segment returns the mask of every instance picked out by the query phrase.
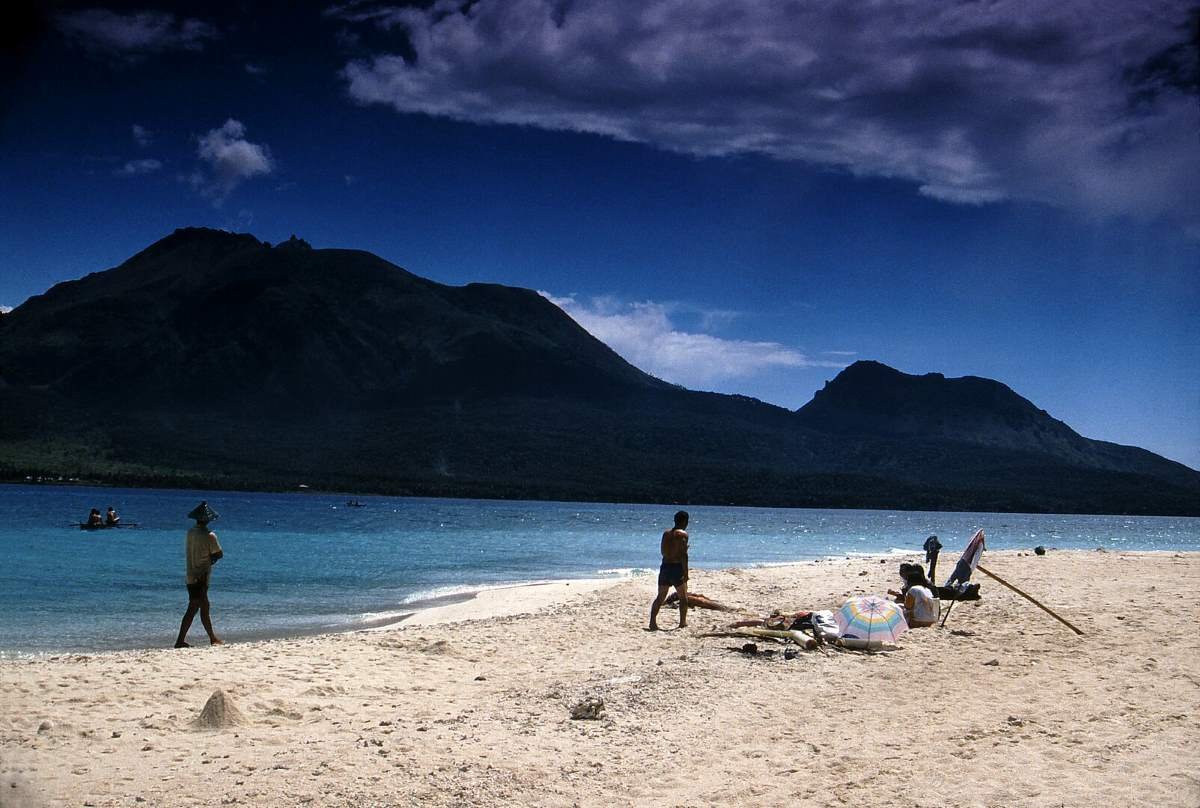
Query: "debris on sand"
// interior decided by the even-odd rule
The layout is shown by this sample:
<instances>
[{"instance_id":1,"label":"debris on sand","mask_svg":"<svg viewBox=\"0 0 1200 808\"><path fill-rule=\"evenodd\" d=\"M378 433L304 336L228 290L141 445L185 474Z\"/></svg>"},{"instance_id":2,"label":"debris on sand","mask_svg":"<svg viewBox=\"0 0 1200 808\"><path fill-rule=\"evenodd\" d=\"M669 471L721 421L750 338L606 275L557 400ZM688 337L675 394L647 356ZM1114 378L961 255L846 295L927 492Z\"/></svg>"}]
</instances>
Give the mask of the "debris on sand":
<instances>
[{"instance_id":1,"label":"debris on sand","mask_svg":"<svg viewBox=\"0 0 1200 808\"><path fill-rule=\"evenodd\" d=\"M222 690L217 689L210 696L200 714L192 723L194 729L219 729L244 725L248 723L246 719L230 698Z\"/></svg>"},{"instance_id":2,"label":"debris on sand","mask_svg":"<svg viewBox=\"0 0 1200 808\"><path fill-rule=\"evenodd\" d=\"M576 720L597 720L604 716L605 706L603 700L597 697L589 697L578 703L573 706L570 711L571 719Z\"/></svg>"}]
</instances>

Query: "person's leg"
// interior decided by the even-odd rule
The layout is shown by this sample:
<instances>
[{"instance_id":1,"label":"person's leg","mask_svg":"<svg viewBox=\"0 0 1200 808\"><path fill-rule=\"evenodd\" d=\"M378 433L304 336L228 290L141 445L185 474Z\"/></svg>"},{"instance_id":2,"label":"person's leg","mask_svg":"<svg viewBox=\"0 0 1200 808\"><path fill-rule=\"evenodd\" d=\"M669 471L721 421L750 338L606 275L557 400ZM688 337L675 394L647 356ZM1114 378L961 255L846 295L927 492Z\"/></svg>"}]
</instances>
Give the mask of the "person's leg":
<instances>
[{"instance_id":1,"label":"person's leg","mask_svg":"<svg viewBox=\"0 0 1200 808\"><path fill-rule=\"evenodd\" d=\"M188 647L185 639L195 616L200 607L200 602L194 598L189 598L188 606L182 619L178 636L175 645L176 648Z\"/></svg>"},{"instance_id":2,"label":"person's leg","mask_svg":"<svg viewBox=\"0 0 1200 808\"><path fill-rule=\"evenodd\" d=\"M223 644L223 641L218 638L215 633L212 626L210 616L210 603L206 593L200 604L200 613L202 624L209 637L210 644L215 645Z\"/></svg>"},{"instance_id":3,"label":"person's leg","mask_svg":"<svg viewBox=\"0 0 1200 808\"><path fill-rule=\"evenodd\" d=\"M688 607L687 584L687 580L685 579L676 584L675 588L679 595L679 628L685 628L687 624L686 622Z\"/></svg>"},{"instance_id":4,"label":"person's leg","mask_svg":"<svg viewBox=\"0 0 1200 808\"><path fill-rule=\"evenodd\" d=\"M669 586L660 584L658 588L658 592L651 608L649 624L649 629L654 631L658 630L657 617L660 609L667 596L669 590Z\"/></svg>"}]
</instances>

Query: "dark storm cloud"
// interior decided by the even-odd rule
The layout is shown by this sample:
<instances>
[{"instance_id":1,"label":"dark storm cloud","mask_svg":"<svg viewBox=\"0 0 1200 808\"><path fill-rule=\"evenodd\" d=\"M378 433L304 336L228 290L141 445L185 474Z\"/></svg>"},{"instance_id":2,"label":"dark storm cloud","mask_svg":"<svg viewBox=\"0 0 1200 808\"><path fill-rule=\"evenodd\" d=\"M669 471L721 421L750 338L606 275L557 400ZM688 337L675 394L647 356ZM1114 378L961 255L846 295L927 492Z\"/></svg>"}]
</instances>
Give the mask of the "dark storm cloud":
<instances>
[{"instance_id":1,"label":"dark storm cloud","mask_svg":"<svg viewBox=\"0 0 1200 808\"><path fill-rule=\"evenodd\" d=\"M910 180L927 196L961 204L1028 199L1098 215L1163 216L1186 223L1200 222L1200 111L1193 86L1177 79L1186 72L1188 6L1167 0L1127 4L1090 0L931 3L903 0L836 6L794 2L731 4L723 0L574 0L481 0L467 4L443 0L424 10L360 2L328 9L327 16L392 38L387 51L352 61L343 69L350 95L361 102L478 123L502 123L598 134L700 156L754 153L841 169L856 175Z\"/></svg>"}]
</instances>

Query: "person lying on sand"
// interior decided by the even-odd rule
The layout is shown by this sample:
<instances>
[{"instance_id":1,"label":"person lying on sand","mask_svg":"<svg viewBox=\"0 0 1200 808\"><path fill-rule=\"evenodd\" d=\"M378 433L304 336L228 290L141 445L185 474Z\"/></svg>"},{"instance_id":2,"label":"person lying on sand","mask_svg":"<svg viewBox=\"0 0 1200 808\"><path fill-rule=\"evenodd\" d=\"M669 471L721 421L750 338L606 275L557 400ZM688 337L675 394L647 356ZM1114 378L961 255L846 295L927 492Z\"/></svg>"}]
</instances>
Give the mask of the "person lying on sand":
<instances>
[{"instance_id":1,"label":"person lying on sand","mask_svg":"<svg viewBox=\"0 0 1200 808\"><path fill-rule=\"evenodd\" d=\"M662 560L658 580L658 593L652 605L649 620L649 630L658 631L657 616L670 588L674 587L679 597L679 628L685 628L688 605L688 601L686 588L688 575L688 534L686 530L690 518L686 511L678 511L674 517L674 526L663 533L660 545Z\"/></svg>"},{"instance_id":2,"label":"person lying on sand","mask_svg":"<svg viewBox=\"0 0 1200 808\"><path fill-rule=\"evenodd\" d=\"M721 603L701 594L688 592L687 599L689 608L699 608L725 612L734 612L741 610ZM677 604L679 601L679 596L677 592L669 595L663 603L667 605Z\"/></svg>"},{"instance_id":3,"label":"person lying on sand","mask_svg":"<svg viewBox=\"0 0 1200 808\"><path fill-rule=\"evenodd\" d=\"M799 630L801 622L811 617L811 611L799 611L791 613L774 612L768 616L742 619L729 624L730 628L751 627L760 627L779 630ZM807 620L807 627L811 627L811 620Z\"/></svg>"}]
</instances>

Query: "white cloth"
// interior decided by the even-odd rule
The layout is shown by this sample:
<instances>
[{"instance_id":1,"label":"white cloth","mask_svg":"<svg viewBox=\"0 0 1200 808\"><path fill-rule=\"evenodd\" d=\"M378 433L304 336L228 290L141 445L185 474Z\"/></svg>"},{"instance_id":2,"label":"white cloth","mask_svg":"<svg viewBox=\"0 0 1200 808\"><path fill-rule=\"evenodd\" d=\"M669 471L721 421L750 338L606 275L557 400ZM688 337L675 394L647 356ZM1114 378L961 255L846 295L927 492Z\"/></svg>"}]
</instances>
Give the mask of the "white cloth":
<instances>
[{"instance_id":1,"label":"white cloth","mask_svg":"<svg viewBox=\"0 0 1200 808\"><path fill-rule=\"evenodd\" d=\"M917 623L934 623L940 618L940 604L929 588L922 586L913 586L908 591L906 599L906 605L910 609L912 622Z\"/></svg>"}]
</instances>

